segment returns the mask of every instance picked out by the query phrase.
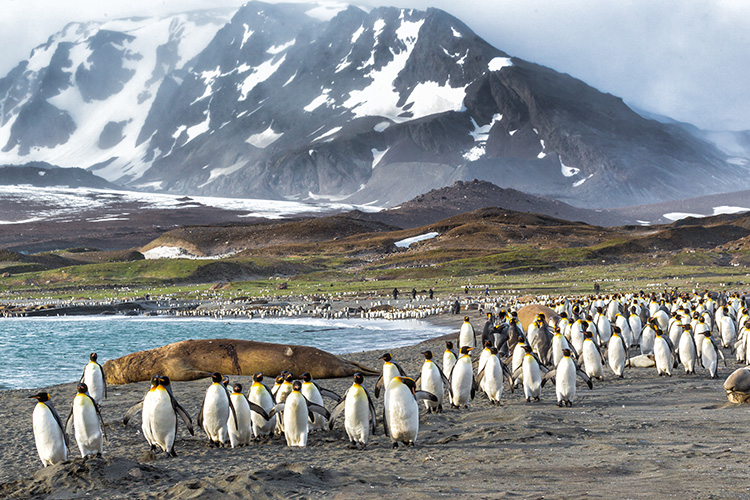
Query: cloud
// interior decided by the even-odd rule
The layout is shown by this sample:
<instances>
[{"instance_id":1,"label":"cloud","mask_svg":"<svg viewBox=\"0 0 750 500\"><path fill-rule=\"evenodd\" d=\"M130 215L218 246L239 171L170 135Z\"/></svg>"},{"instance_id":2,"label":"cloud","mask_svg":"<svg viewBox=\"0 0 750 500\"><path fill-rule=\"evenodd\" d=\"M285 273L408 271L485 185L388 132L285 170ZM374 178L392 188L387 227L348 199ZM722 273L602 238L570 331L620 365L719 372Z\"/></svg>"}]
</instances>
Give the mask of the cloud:
<instances>
[{"instance_id":1,"label":"cloud","mask_svg":"<svg viewBox=\"0 0 750 500\"><path fill-rule=\"evenodd\" d=\"M509 54L567 73L598 89L621 97L630 105L710 129L750 129L750 102L746 90L750 75L750 4L740 0L621 0L614 3L595 0L412 0L361 0L358 4L372 9L384 3L400 7L423 9L435 6L457 17L490 43ZM0 56L0 74L4 74L36 45L70 21L110 19L131 15L148 15L206 7L206 2L199 0L130 0L126 2L107 2L88 0L5 0L0 25L0 39L5 47L11 45L22 50L21 54L6 49ZM240 6L245 0L212 1L211 6Z\"/></svg>"}]
</instances>

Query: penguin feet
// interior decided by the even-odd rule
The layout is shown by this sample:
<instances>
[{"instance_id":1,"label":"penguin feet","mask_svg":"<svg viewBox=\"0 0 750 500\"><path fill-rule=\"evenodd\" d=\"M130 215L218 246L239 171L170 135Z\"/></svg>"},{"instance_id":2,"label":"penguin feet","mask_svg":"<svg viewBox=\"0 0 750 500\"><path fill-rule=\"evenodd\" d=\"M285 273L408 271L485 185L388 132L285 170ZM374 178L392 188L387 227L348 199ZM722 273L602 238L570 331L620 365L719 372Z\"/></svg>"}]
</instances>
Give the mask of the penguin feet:
<instances>
[{"instance_id":1,"label":"penguin feet","mask_svg":"<svg viewBox=\"0 0 750 500\"><path fill-rule=\"evenodd\" d=\"M443 411L443 409L442 404L439 404L436 410L436 413L442 413Z\"/></svg>"},{"instance_id":2,"label":"penguin feet","mask_svg":"<svg viewBox=\"0 0 750 500\"><path fill-rule=\"evenodd\" d=\"M392 448L394 449L398 448L398 444L397 442L393 442L392 444Z\"/></svg>"},{"instance_id":3,"label":"penguin feet","mask_svg":"<svg viewBox=\"0 0 750 500\"><path fill-rule=\"evenodd\" d=\"M565 401L565 405L568 407L572 407L572 401Z\"/></svg>"},{"instance_id":4,"label":"penguin feet","mask_svg":"<svg viewBox=\"0 0 750 500\"><path fill-rule=\"evenodd\" d=\"M557 402L558 406L559 407L563 407L565 406L565 402L562 400L561 400Z\"/></svg>"}]
</instances>

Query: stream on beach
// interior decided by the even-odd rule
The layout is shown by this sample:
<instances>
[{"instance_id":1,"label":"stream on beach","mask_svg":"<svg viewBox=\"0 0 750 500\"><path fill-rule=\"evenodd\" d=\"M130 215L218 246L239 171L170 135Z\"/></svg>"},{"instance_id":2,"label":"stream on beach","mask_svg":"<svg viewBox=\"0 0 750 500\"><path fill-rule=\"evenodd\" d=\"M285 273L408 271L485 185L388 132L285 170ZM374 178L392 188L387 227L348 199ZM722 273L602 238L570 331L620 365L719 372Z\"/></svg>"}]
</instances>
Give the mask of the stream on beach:
<instances>
[{"instance_id":1,"label":"stream on beach","mask_svg":"<svg viewBox=\"0 0 750 500\"><path fill-rule=\"evenodd\" d=\"M218 319L201 318L197 319L157 317L144 318L123 316L79 317L7 318L0 320L0 352L2 356L0 366L0 390L34 388L78 380L91 352L97 352L100 363L134 352L154 348L186 339L227 338L311 346L337 354L349 353L376 349L387 349L414 344L423 340L452 332L452 328L437 326L421 320L371 320L353 319L329 320L310 318Z\"/></svg>"}]
</instances>

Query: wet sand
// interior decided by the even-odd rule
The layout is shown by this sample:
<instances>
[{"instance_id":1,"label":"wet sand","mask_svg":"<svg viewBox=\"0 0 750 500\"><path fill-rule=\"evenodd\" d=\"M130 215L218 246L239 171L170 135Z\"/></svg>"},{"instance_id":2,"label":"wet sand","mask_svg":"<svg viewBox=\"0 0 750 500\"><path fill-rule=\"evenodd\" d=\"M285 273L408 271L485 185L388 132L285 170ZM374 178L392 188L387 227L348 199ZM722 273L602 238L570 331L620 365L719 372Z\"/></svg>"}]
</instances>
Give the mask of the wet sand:
<instances>
[{"instance_id":1,"label":"wet sand","mask_svg":"<svg viewBox=\"0 0 750 500\"><path fill-rule=\"evenodd\" d=\"M26 398L37 390L0 391L1 444L0 498L223 498L652 498L750 498L750 483L746 482L750 450L750 406L728 404L721 383L736 368L730 359L728 368L720 367L719 378L711 381L701 369L697 375L685 375L680 366L672 378L658 377L654 368L627 368L624 379L616 379L608 370L604 381L596 381L592 392L579 382L578 398L572 408L558 408L552 383L544 388L540 403L525 403L522 391L504 391L500 406L492 406L482 393L465 410L447 409L443 414L421 414L417 446L393 449L379 422L378 433L363 451L348 449L342 419L331 433L312 433L305 449L289 449L281 438L237 449L208 447L206 435L198 429L194 438L180 425L175 458L151 457L141 432L139 415L125 428L120 421L128 407L138 402L148 388L148 382L111 387L102 410L108 437L103 458L82 460L73 441L70 461L43 469L36 452L30 419L35 401ZM444 341L436 340L390 351L411 376L418 375L426 348L442 354ZM210 379L173 383L174 395L195 420ZM63 420L67 415L76 384L70 383L47 388ZM380 350L342 356L378 368ZM320 380L320 384L343 395L352 382L347 379ZM441 315L430 321L455 326L457 332L462 316ZM472 312L474 328L481 328L482 316ZM230 377L248 388L251 377ZM375 377L365 380L372 394ZM383 398L375 403L380 417Z\"/></svg>"}]
</instances>

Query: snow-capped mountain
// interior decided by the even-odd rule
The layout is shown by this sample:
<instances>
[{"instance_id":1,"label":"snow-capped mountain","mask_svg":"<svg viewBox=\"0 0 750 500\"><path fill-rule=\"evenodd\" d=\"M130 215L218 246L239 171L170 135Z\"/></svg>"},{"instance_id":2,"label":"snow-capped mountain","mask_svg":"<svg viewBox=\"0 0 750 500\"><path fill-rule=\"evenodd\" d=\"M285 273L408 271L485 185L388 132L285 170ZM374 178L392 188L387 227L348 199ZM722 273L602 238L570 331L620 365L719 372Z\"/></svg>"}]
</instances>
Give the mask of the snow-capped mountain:
<instances>
[{"instance_id":1,"label":"snow-capped mountain","mask_svg":"<svg viewBox=\"0 0 750 500\"><path fill-rule=\"evenodd\" d=\"M460 21L440 10L362 9L350 7L334 12L309 4L268 4L251 1L228 18L217 12L198 12L157 19L138 18L100 24L68 25L0 81L0 164L45 161L63 166L87 168L109 180L135 188L192 194L269 198L345 200L352 203L395 204L435 188L474 178L587 207L627 206L750 188L750 168L676 126L642 118L616 97L598 92L577 79L511 56L485 42Z\"/></svg>"}]
</instances>

